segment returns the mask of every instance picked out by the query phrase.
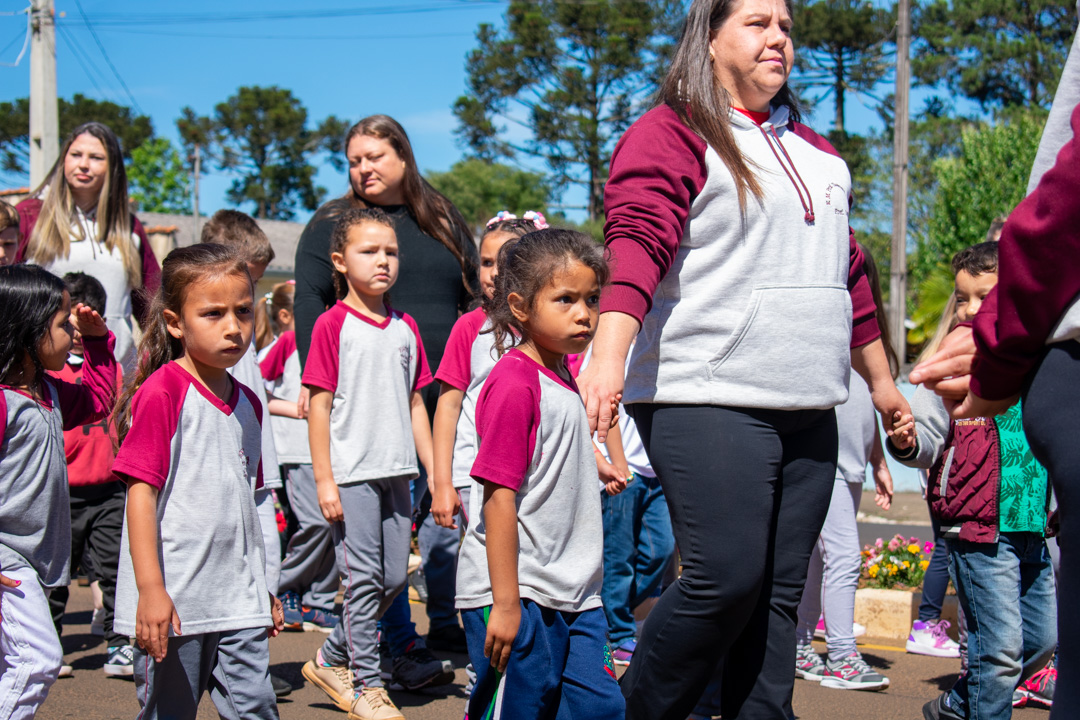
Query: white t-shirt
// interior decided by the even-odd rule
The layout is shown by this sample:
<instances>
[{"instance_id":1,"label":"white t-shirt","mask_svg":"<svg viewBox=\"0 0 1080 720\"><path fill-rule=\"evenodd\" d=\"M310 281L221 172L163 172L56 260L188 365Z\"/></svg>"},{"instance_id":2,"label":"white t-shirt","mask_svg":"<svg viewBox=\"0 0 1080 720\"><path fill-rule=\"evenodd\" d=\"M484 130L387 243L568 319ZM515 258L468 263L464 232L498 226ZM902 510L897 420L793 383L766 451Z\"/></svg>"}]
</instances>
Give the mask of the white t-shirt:
<instances>
[{"instance_id":1,"label":"white t-shirt","mask_svg":"<svg viewBox=\"0 0 1080 720\"><path fill-rule=\"evenodd\" d=\"M234 380L230 402L224 403L174 361L154 372L134 395L131 428L112 465L116 473L152 485L159 490L157 512L161 564L166 589L176 609L185 635L270 626L270 602L265 579L265 556L261 527L254 500L254 491L261 486L260 437L261 404L253 391ZM116 595L115 630L128 636L134 634L138 596L130 550L128 520L125 512Z\"/></svg>"},{"instance_id":2,"label":"white t-shirt","mask_svg":"<svg viewBox=\"0 0 1080 720\"><path fill-rule=\"evenodd\" d=\"M419 476L411 415L411 393L431 383L432 379L417 326L409 315L392 309L384 322L378 323L339 301L316 320L303 375L303 384L333 392L330 426L331 467L336 484L342 485L384 478L415 478Z\"/></svg>"},{"instance_id":3,"label":"white t-shirt","mask_svg":"<svg viewBox=\"0 0 1080 720\"><path fill-rule=\"evenodd\" d=\"M73 224L81 225L84 239L79 241L77 231L73 231L70 237L68 258L57 257L44 268L60 277L69 272L82 272L95 278L101 283L106 293L106 305L104 320L116 337L115 356L126 377L136 366L136 351L133 338L131 287L119 248L114 248L111 252L96 239L98 231L95 211L86 214L76 206L73 218ZM132 238L136 254L141 251L141 239L133 231Z\"/></svg>"},{"instance_id":4,"label":"white t-shirt","mask_svg":"<svg viewBox=\"0 0 1080 720\"><path fill-rule=\"evenodd\" d=\"M285 331L259 353L259 366L267 393L274 398L292 403L297 403L302 386L300 363L294 331ZM283 464L312 464L308 438L308 426L306 420L271 414L270 419L278 461Z\"/></svg>"},{"instance_id":5,"label":"white t-shirt","mask_svg":"<svg viewBox=\"0 0 1080 720\"><path fill-rule=\"evenodd\" d=\"M600 495L596 491L597 471L585 409L573 380L565 380L514 348L504 355L489 375L478 400L476 422L480 443L471 475L480 483L489 482L516 490L519 538L518 579L520 596L553 610L575 612L601 607L603 534ZM485 607L493 602L486 550L486 524L483 517L481 493L475 492L471 505L475 509L459 554L456 606L462 609Z\"/></svg>"},{"instance_id":6,"label":"white t-shirt","mask_svg":"<svg viewBox=\"0 0 1080 720\"><path fill-rule=\"evenodd\" d=\"M498 360L493 334L483 332L491 327L486 315L480 307L460 317L451 332L435 379L464 392L461 410L456 428L452 467L453 487L457 489L471 487L474 482L471 475L478 442L475 421L476 404L485 381Z\"/></svg>"},{"instance_id":7,"label":"white t-shirt","mask_svg":"<svg viewBox=\"0 0 1080 720\"><path fill-rule=\"evenodd\" d=\"M247 351L237 364L228 370L231 375L256 395L261 405L261 426L263 473L264 486L268 489L280 489L282 485L278 458L263 378L260 369L253 339Z\"/></svg>"}]
</instances>

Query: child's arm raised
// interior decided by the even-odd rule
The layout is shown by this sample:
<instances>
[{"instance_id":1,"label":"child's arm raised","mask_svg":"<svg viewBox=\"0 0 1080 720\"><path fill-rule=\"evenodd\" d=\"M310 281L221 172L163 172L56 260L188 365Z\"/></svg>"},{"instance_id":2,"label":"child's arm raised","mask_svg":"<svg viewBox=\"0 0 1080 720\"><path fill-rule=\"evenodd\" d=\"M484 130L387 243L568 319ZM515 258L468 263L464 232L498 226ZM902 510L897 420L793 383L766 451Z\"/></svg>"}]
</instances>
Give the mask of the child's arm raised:
<instances>
[{"instance_id":1,"label":"child's arm raised","mask_svg":"<svg viewBox=\"0 0 1080 720\"><path fill-rule=\"evenodd\" d=\"M418 458L427 475L429 488L433 492L433 478L434 468L433 463L432 432L425 404L422 397L418 391L414 390L410 397L410 413L413 436Z\"/></svg>"},{"instance_id":2,"label":"child's arm raised","mask_svg":"<svg viewBox=\"0 0 1080 720\"><path fill-rule=\"evenodd\" d=\"M452 467L457 425L460 415L465 392L443 381L434 420L433 439L433 455L434 471L431 475L432 481L432 499L431 512L437 524L445 528L458 529L454 519L460 510L460 500L453 486Z\"/></svg>"},{"instance_id":3,"label":"child's arm raised","mask_svg":"<svg viewBox=\"0 0 1080 720\"><path fill-rule=\"evenodd\" d=\"M65 431L101 420L111 412L116 399L118 371L113 352L115 341L99 314L88 306L79 303L72 311L73 320L83 339L85 363L81 384L68 383L54 379L50 380L56 385Z\"/></svg>"},{"instance_id":4,"label":"child's arm raised","mask_svg":"<svg viewBox=\"0 0 1080 720\"><path fill-rule=\"evenodd\" d=\"M486 534L486 549L493 602L487 626L484 655L489 658L492 666L500 672L505 671L520 623L520 598L518 580L518 556L519 548L517 518L516 493L513 489L490 482L484 482L483 516Z\"/></svg>"},{"instance_id":5,"label":"child's arm raised","mask_svg":"<svg viewBox=\"0 0 1080 720\"><path fill-rule=\"evenodd\" d=\"M172 601L165 588L162 571L159 560L159 545L157 511L158 490L147 482L132 481L127 494L127 513L129 542L138 596L136 619L136 640L141 647L158 662L164 661L167 651L169 625L177 635L181 635L181 622Z\"/></svg>"},{"instance_id":6,"label":"child's arm raised","mask_svg":"<svg viewBox=\"0 0 1080 720\"><path fill-rule=\"evenodd\" d=\"M333 399L333 393L322 388L312 387L310 397L310 409L308 419L309 442L319 504L324 517L330 523L343 521L343 512L340 500L340 494L333 476L330 449L330 415Z\"/></svg>"}]
</instances>

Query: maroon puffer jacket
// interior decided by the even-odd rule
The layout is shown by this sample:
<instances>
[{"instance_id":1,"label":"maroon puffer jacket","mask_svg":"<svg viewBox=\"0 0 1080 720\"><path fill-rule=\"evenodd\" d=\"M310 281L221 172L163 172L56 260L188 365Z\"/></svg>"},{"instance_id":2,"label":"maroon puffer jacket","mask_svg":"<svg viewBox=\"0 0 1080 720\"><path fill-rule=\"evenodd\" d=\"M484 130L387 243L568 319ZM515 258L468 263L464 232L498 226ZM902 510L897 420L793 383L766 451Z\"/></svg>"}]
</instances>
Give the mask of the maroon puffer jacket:
<instances>
[{"instance_id":1,"label":"maroon puffer jacket","mask_svg":"<svg viewBox=\"0 0 1080 720\"><path fill-rule=\"evenodd\" d=\"M927 498L932 514L940 521L942 533L947 537L957 537L961 540L979 543L995 543L998 539L1000 472L1000 456L998 432L993 418L974 418L952 422L945 440L945 450L929 471Z\"/></svg>"}]
</instances>

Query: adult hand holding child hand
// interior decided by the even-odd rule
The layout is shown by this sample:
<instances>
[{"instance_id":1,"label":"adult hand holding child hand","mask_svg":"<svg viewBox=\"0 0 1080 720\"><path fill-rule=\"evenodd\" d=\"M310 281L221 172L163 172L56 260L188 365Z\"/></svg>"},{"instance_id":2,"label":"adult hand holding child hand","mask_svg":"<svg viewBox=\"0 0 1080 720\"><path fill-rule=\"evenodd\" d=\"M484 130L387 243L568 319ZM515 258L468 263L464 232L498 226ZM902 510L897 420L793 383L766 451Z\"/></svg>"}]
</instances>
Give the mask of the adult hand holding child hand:
<instances>
[{"instance_id":1,"label":"adult hand holding child hand","mask_svg":"<svg viewBox=\"0 0 1080 720\"><path fill-rule=\"evenodd\" d=\"M937 353L915 367L908 379L914 384L922 384L942 397L951 417L957 419L976 417L992 417L1008 410L1017 400L1016 396L994 401L983 399L970 391L971 373L977 352L971 327L964 325L955 329L946 337Z\"/></svg>"}]
</instances>

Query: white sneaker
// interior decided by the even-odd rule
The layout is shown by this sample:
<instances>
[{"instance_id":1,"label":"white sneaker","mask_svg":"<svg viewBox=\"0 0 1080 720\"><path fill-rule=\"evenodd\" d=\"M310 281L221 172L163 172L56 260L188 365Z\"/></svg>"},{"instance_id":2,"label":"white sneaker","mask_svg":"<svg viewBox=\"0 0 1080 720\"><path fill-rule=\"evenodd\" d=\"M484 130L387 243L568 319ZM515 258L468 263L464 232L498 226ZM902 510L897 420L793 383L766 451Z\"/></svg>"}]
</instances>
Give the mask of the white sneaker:
<instances>
[{"instance_id":1,"label":"white sneaker","mask_svg":"<svg viewBox=\"0 0 1080 720\"><path fill-rule=\"evenodd\" d=\"M104 621L105 613L104 608L98 608L94 610L90 626L90 633L94 636L100 637L104 636Z\"/></svg>"},{"instance_id":2,"label":"white sneaker","mask_svg":"<svg viewBox=\"0 0 1080 720\"><path fill-rule=\"evenodd\" d=\"M826 640L826 632L824 618L820 617L818 622L815 628L814 637L820 640ZM866 633L866 627L863 625L853 621L853 637L858 638L864 636Z\"/></svg>"},{"instance_id":3,"label":"white sneaker","mask_svg":"<svg viewBox=\"0 0 1080 720\"><path fill-rule=\"evenodd\" d=\"M71 665L63 664L60 668L58 675L59 678L68 678L73 677L73 668Z\"/></svg>"},{"instance_id":4,"label":"white sneaker","mask_svg":"<svg viewBox=\"0 0 1080 720\"><path fill-rule=\"evenodd\" d=\"M906 644L906 649L909 653L941 657L949 657L954 658L960 656L959 644L951 639L947 634L950 623L941 619L924 622L918 619L914 622Z\"/></svg>"}]
</instances>

